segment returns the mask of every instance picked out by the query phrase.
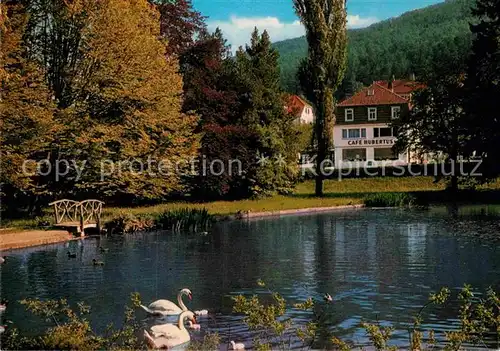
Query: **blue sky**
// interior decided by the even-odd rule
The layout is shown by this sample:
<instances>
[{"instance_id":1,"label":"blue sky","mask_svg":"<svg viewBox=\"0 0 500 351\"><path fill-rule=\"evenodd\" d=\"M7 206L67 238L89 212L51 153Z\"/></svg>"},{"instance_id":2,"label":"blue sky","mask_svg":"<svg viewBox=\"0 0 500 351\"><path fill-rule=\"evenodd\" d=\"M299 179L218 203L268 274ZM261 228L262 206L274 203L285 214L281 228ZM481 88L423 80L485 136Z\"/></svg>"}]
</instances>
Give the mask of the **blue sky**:
<instances>
[{"instance_id":1,"label":"blue sky","mask_svg":"<svg viewBox=\"0 0 500 351\"><path fill-rule=\"evenodd\" d=\"M293 9L292 0L192 0L195 8L208 18L207 22L210 30L218 26L223 30L225 36L235 49L240 45L244 45L248 40L251 30L256 26L261 30L267 29L273 41L277 41L303 35L303 29L296 16ZM348 27L353 28L365 27L375 22L399 15L408 11L441 2L443 0L348 0Z\"/></svg>"}]
</instances>

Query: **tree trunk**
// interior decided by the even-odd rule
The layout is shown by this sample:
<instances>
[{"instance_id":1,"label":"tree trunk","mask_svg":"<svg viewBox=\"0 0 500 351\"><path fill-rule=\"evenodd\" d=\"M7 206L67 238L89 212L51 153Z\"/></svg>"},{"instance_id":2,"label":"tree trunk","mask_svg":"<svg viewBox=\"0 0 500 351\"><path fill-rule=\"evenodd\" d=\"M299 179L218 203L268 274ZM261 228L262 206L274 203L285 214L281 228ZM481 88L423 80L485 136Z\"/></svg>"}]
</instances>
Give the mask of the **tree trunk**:
<instances>
[{"instance_id":1,"label":"tree trunk","mask_svg":"<svg viewBox=\"0 0 500 351\"><path fill-rule=\"evenodd\" d=\"M452 193L456 194L458 190L458 176L457 171L458 149L458 137L457 133L455 129L453 129L452 132L452 148L450 157L451 159L451 180L450 189Z\"/></svg>"},{"instance_id":2,"label":"tree trunk","mask_svg":"<svg viewBox=\"0 0 500 351\"><path fill-rule=\"evenodd\" d=\"M450 189L453 193L456 193L458 190L458 176L455 174L453 174L451 178L451 182Z\"/></svg>"},{"instance_id":3,"label":"tree trunk","mask_svg":"<svg viewBox=\"0 0 500 351\"><path fill-rule=\"evenodd\" d=\"M333 90L325 87L319 95L320 95L317 101L320 101L320 106L317 106L318 113L316 119L316 134L318 145L316 168L315 193L316 196L324 196L323 182L325 178L322 167L326 165L324 162L329 154L330 147L332 140L333 125L335 121L334 116L334 105Z\"/></svg>"}]
</instances>

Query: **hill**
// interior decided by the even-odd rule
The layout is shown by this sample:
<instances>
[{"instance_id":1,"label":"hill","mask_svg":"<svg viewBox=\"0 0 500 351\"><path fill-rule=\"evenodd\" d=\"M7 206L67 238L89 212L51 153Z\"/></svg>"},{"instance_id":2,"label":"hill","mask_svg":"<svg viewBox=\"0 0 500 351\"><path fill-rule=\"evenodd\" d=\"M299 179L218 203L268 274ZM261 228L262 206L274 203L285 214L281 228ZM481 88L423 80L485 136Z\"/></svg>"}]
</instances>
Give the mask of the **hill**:
<instances>
[{"instance_id":1,"label":"hill","mask_svg":"<svg viewBox=\"0 0 500 351\"><path fill-rule=\"evenodd\" d=\"M470 9L474 4L474 0L449 0L442 3L406 13L398 17L383 21L362 29L348 30L348 69L342 90L345 95L359 83L368 84L375 80L388 79L393 76L398 77L407 77L414 72L418 77L433 69L442 62L452 62L463 61L470 49L471 41L471 35L468 24L473 21ZM295 75L300 62L307 54L307 45L305 37L301 37L274 43L274 47L279 51L282 74L282 84L286 91L297 92L298 86Z\"/></svg>"}]
</instances>

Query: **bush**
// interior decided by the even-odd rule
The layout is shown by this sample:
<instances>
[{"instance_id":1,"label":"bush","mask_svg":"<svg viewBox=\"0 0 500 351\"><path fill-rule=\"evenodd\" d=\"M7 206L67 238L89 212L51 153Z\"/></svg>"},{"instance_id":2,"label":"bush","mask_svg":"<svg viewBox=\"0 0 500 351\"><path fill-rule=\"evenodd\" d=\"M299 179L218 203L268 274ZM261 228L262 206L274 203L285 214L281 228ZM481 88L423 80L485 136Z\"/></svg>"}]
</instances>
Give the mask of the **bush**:
<instances>
[{"instance_id":1,"label":"bush","mask_svg":"<svg viewBox=\"0 0 500 351\"><path fill-rule=\"evenodd\" d=\"M251 183L249 177L249 173L256 162L256 150L258 146L258 136L247 128L240 126L221 126L214 124L209 124L204 126L203 131L202 146L199 160L202 171L197 176L193 177L193 194L195 198L206 200L227 199L236 199L247 198L251 196ZM223 165L224 169L219 169L221 160Z\"/></svg>"},{"instance_id":2,"label":"bush","mask_svg":"<svg viewBox=\"0 0 500 351\"><path fill-rule=\"evenodd\" d=\"M364 200L364 204L368 207L414 207L418 205L417 199L414 195L407 193L378 193L368 195Z\"/></svg>"},{"instance_id":3,"label":"bush","mask_svg":"<svg viewBox=\"0 0 500 351\"><path fill-rule=\"evenodd\" d=\"M43 301L38 299L27 299L20 301L32 314L52 324L41 336L29 337L21 336L16 328L9 329L1 337L2 350L21 350L25 349L42 350L80 350L84 351L105 350L145 350L146 348L143 342L137 338L138 333L142 326L136 318L134 311L141 305L140 294L132 293L129 304L125 307L123 324L121 328L116 328L112 325L108 326L103 334L99 334L91 327L88 317L90 313L90 307L80 303L74 308L64 299Z\"/></svg>"},{"instance_id":4,"label":"bush","mask_svg":"<svg viewBox=\"0 0 500 351\"><path fill-rule=\"evenodd\" d=\"M113 234L125 234L132 233L140 231L150 230L155 227L155 222L153 218L149 216L143 216L139 217L129 213L120 213L118 216L112 219L105 224L105 227L108 233Z\"/></svg>"}]
</instances>

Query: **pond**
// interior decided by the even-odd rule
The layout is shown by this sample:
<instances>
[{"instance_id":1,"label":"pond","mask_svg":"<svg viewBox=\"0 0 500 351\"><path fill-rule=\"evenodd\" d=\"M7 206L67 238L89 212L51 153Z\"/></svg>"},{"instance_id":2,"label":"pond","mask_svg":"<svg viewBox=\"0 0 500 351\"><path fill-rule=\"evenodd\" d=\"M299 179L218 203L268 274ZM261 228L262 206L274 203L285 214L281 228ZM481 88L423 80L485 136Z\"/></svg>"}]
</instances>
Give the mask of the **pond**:
<instances>
[{"instance_id":1,"label":"pond","mask_svg":"<svg viewBox=\"0 0 500 351\"><path fill-rule=\"evenodd\" d=\"M119 237L88 238L82 241L7 252L9 259L1 268L1 295L10 302L5 317L26 333L36 333L42 326L17 301L24 298L35 297L46 299L66 298L72 303L83 301L91 306L91 321L98 330L104 329L109 322L120 324L131 293L139 292L144 302L148 303L159 298L174 300L178 289L189 286L195 298L187 305L192 309L209 309L213 318L202 319L202 329L216 330L223 336L251 344L251 337L238 316L231 315L232 297L239 294L267 293L255 283L261 279L292 303L311 297L320 300L325 292L331 294L334 300L330 308L331 317L328 323L337 336L364 346L368 341L359 324L364 321L393 325L396 329L394 336L395 344L408 345L407 323L426 301L429 294L444 286L449 287L454 295L466 283L483 291L490 286L500 291L500 223L497 208L438 208L424 211L382 210L362 210L256 220L223 222L216 225L208 236L155 232ZM456 309L453 303L447 309L433 310L425 316L425 325L439 332L456 326ZM92 266L93 257L105 261L104 267ZM291 309L291 314L305 320L304 313ZM77 253L77 258L68 259L67 250ZM98 246L109 248L109 252L100 254ZM147 318L143 311L138 311L139 317Z\"/></svg>"}]
</instances>

